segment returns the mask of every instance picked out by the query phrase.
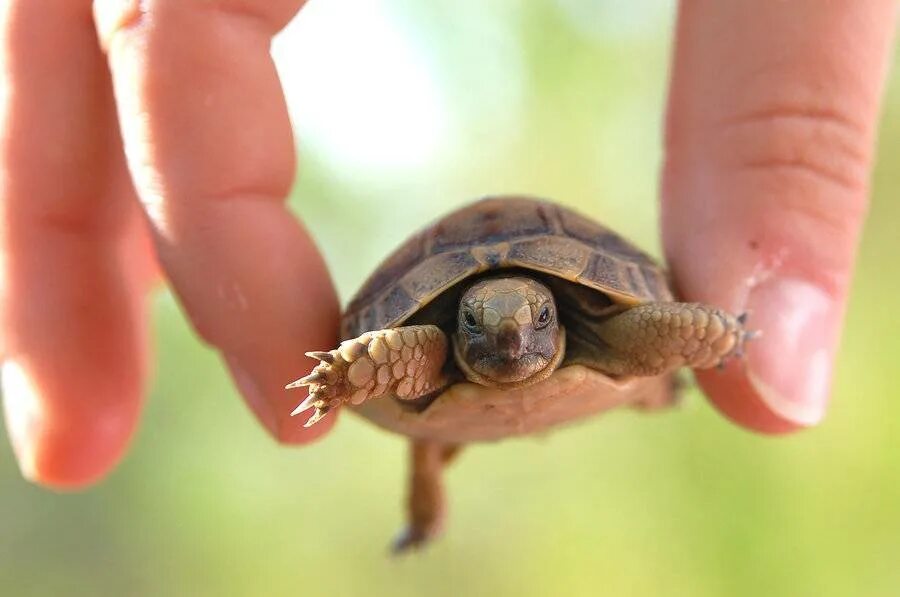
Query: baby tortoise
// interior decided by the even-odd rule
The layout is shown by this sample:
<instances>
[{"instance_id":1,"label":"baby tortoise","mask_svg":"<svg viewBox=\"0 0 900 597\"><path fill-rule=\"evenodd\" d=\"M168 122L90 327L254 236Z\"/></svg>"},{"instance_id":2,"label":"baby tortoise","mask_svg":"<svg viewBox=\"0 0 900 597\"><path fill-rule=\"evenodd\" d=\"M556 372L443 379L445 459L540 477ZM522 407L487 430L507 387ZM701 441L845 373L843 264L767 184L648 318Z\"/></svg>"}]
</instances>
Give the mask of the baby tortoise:
<instances>
[{"instance_id":1,"label":"baby tortoise","mask_svg":"<svg viewBox=\"0 0 900 597\"><path fill-rule=\"evenodd\" d=\"M408 528L394 543L397 551L422 545L440 532L444 508L442 471L463 444L534 433L626 403L651 408L666 406L673 401L673 372L680 367L710 368L740 354L749 335L742 318L705 304L675 302L663 268L615 232L571 210L549 202L519 197L492 197L457 210L412 237L377 268L349 304L342 321L342 344L332 351L307 353L321 361L312 372L287 387L309 386L309 395L293 414L315 409L305 426L314 424L340 405L348 404L378 425L411 438L411 469L408 504Z\"/></svg>"}]
</instances>

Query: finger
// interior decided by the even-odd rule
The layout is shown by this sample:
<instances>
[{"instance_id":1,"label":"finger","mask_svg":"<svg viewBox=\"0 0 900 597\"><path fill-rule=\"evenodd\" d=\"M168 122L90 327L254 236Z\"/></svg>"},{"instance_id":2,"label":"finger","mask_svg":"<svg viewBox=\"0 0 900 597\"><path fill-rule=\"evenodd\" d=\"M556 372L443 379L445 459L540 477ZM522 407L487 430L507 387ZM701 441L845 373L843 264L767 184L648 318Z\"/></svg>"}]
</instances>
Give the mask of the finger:
<instances>
[{"instance_id":1,"label":"finger","mask_svg":"<svg viewBox=\"0 0 900 597\"><path fill-rule=\"evenodd\" d=\"M24 477L56 487L80 486L99 479L121 458L135 427L146 370L143 296L151 272L145 246L140 246L138 215L121 150L107 68L92 29L90 3L65 0L22 0L4 4L0 25L5 50L0 57L7 82L0 125L0 193L2 197L0 217L0 332L3 338L3 395L7 427Z\"/></svg>"},{"instance_id":2,"label":"finger","mask_svg":"<svg viewBox=\"0 0 900 597\"><path fill-rule=\"evenodd\" d=\"M283 387L314 364L303 352L331 348L336 342L338 310L334 291L322 259L309 236L283 205L294 175L295 157L287 112L269 51L271 37L300 8L300 0L260 2L245 0L194 2L173 1L135 2L95 3L96 22L108 51L129 163L142 204L153 225L160 260L197 332L221 352L240 390L259 420L281 441L307 441L324 432L334 421L308 430L289 414L303 398L302 392L287 393Z\"/></svg>"},{"instance_id":3,"label":"finger","mask_svg":"<svg viewBox=\"0 0 900 597\"><path fill-rule=\"evenodd\" d=\"M892 0L823 3L812 0L761 3L750 0L699 0L681 3L669 107L663 194L663 236L675 279L686 299L709 302L739 312L750 311L749 326L762 330L762 337L749 345L745 365L734 363L723 373L711 372L700 375L701 383L717 407L740 424L762 431L777 432L818 423L824 415L861 223L865 213L877 117L897 6Z\"/></svg>"}]
</instances>

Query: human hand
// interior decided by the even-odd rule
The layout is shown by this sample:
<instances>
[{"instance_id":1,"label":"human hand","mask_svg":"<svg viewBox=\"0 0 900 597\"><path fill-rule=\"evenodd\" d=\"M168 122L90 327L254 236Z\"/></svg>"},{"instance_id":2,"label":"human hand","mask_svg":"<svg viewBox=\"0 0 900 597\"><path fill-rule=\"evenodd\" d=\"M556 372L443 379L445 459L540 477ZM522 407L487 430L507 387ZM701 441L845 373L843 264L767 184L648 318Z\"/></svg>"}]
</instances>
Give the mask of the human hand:
<instances>
[{"instance_id":1,"label":"human hand","mask_svg":"<svg viewBox=\"0 0 900 597\"><path fill-rule=\"evenodd\" d=\"M748 346L745 366L733 363L724 371L698 373L700 383L715 405L730 418L753 430L776 433L816 424L824 416L861 225L865 216L877 118L898 6L893 0L758 2L747 0L684 0L680 10L668 114L663 195L663 242L675 279L685 299L711 303L736 312L750 311L749 328L762 330L762 337Z\"/></svg>"},{"instance_id":2,"label":"human hand","mask_svg":"<svg viewBox=\"0 0 900 597\"><path fill-rule=\"evenodd\" d=\"M307 365L302 351L336 342L338 304L327 271L309 236L283 206L295 169L294 143L280 86L269 53L270 38L299 10L303 0L219 0L206 2L115 0L94 2L95 28L91 0L13 0L3 4L0 26L6 51L2 56L6 84L0 142L2 213L0 220L0 328L2 339L4 405L8 430L24 477L54 487L76 487L93 482L110 470L123 454L137 422L149 364L144 296L156 275L152 244L164 273L199 335L221 352L241 392L260 421L281 442L307 442L327 431L333 420L307 430L288 416L297 400L285 400L283 385Z\"/></svg>"},{"instance_id":3,"label":"human hand","mask_svg":"<svg viewBox=\"0 0 900 597\"><path fill-rule=\"evenodd\" d=\"M7 425L25 476L52 486L82 486L105 474L123 453L138 416L148 357L143 297L156 272L148 237L152 235L163 269L200 335L224 354L244 396L263 424L283 442L308 441L327 430L334 418L307 431L287 420L293 401L281 400L283 383L301 369L304 348L333 345L338 306L324 266L308 236L282 206L294 169L293 143L278 83L268 53L269 38L298 10L303 1L220 0L204 4L97 0L95 9L107 55L100 50L88 0L18 0L5 4L2 25L8 52L2 57L8 80L0 153L3 161L2 290L0 305ZM887 0L823 7L811 1L770 4L685 1L679 27L667 142L663 231L672 268L685 297L753 312L751 322L767 334L749 349L747 375L738 367L701 376L701 383L722 411L748 427L774 433L814 423L822 416L866 194L875 125L895 6ZM114 111L123 127L124 153Z\"/></svg>"}]
</instances>

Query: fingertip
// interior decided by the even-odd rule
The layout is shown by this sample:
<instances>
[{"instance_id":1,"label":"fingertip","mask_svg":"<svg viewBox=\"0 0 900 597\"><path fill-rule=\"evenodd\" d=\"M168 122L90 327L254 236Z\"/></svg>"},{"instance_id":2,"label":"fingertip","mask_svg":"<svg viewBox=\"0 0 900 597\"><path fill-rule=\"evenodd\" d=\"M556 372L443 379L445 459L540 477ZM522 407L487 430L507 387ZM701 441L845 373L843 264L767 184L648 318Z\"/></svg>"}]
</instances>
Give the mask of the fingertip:
<instances>
[{"instance_id":1,"label":"fingertip","mask_svg":"<svg viewBox=\"0 0 900 597\"><path fill-rule=\"evenodd\" d=\"M36 449L38 430L43 412L41 399L35 383L18 363L12 360L6 360L0 370L0 387L2 391L6 425L11 442L22 476L33 482L36 476Z\"/></svg>"},{"instance_id":2,"label":"fingertip","mask_svg":"<svg viewBox=\"0 0 900 597\"><path fill-rule=\"evenodd\" d=\"M62 392L51 384L40 385L36 380L39 376L24 363L10 358L2 365L2 390L7 429L22 476L33 483L60 490L77 490L97 483L115 467L125 454L137 422L140 404L137 396L123 400L119 394L105 396L107 388L83 389L76 383ZM104 408L95 408L93 403L99 402L104 402Z\"/></svg>"},{"instance_id":3,"label":"fingertip","mask_svg":"<svg viewBox=\"0 0 900 597\"><path fill-rule=\"evenodd\" d=\"M270 363L259 363L254 358L241 358L233 354L227 354L223 357L234 381L245 402L260 423L277 442L284 444L306 444L314 442L329 432L337 420L337 412L332 413L314 426L303 427L308 416L293 416L294 409L306 396L305 391L287 390L283 381L298 377L299 372L310 370L311 366L304 368L302 363L291 368L292 374L283 376L277 373L281 368L272 366L274 361L280 360L281 354L272 355Z\"/></svg>"},{"instance_id":4,"label":"fingertip","mask_svg":"<svg viewBox=\"0 0 900 597\"><path fill-rule=\"evenodd\" d=\"M715 370L697 371L695 375L700 386L711 403L722 415L743 428L759 433L770 435L786 434L806 428L806 426L779 416L762 400L745 373L737 366L729 366L723 371Z\"/></svg>"},{"instance_id":5,"label":"fingertip","mask_svg":"<svg viewBox=\"0 0 900 597\"><path fill-rule=\"evenodd\" d=\"M817 425L824 419L829 401L834 356L838 342L844 303L825 289L809 281L792 277L775 277L752 288L747 302L751 316L747 324L749 329L762 331L760 337L749 342L745 360L732 362L723 372L710 371L701 373L698 378L712 401L726 416L748 428L765 433L782 433Z\"/></svg>"}]
</instances>

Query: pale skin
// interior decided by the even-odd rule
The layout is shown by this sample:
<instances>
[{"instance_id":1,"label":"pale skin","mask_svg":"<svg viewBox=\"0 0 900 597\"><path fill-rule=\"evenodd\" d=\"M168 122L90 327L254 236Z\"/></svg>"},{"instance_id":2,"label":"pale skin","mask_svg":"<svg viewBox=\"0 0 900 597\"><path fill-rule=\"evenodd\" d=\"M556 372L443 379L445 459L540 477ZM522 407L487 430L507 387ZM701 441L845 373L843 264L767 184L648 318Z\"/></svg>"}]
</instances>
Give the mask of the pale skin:
<instances>
[{"instance_id":1,"label":"pale skin","mask_svg":"<svg viewBox=\"0 0 900 597\"><path fill-rule=\"evenodd\" d=\"M10 0L0 10L3 76L8 85L0 125L2 213L0 217L0 329L6 423L23 476L35 482L64 489L85 486L104 476L120 460L136 427L150 360L144 299L161 268L201 338L219 351L254 414L279 442L304 444L330 429L334 415L307 430L297 423L282 385L304 362L304 351L335 344L339 307L323 261L303 227L282 205L297 165L288 117L269 53L269 40L301 8L301 0L122 1ZM889 0L823 3L816 0L777 2L694 0L681 3L667 119L661 225L667 260L684 299L718 305L735 312L752 311L753 326L765 334L748 348L744 367L727 366L722 373L700 374L700 382L714 404L732 420L758 432L781 433L817 423L823 415L868 189L878 111L897 7Z\"/></svg>"}]
</instances>

